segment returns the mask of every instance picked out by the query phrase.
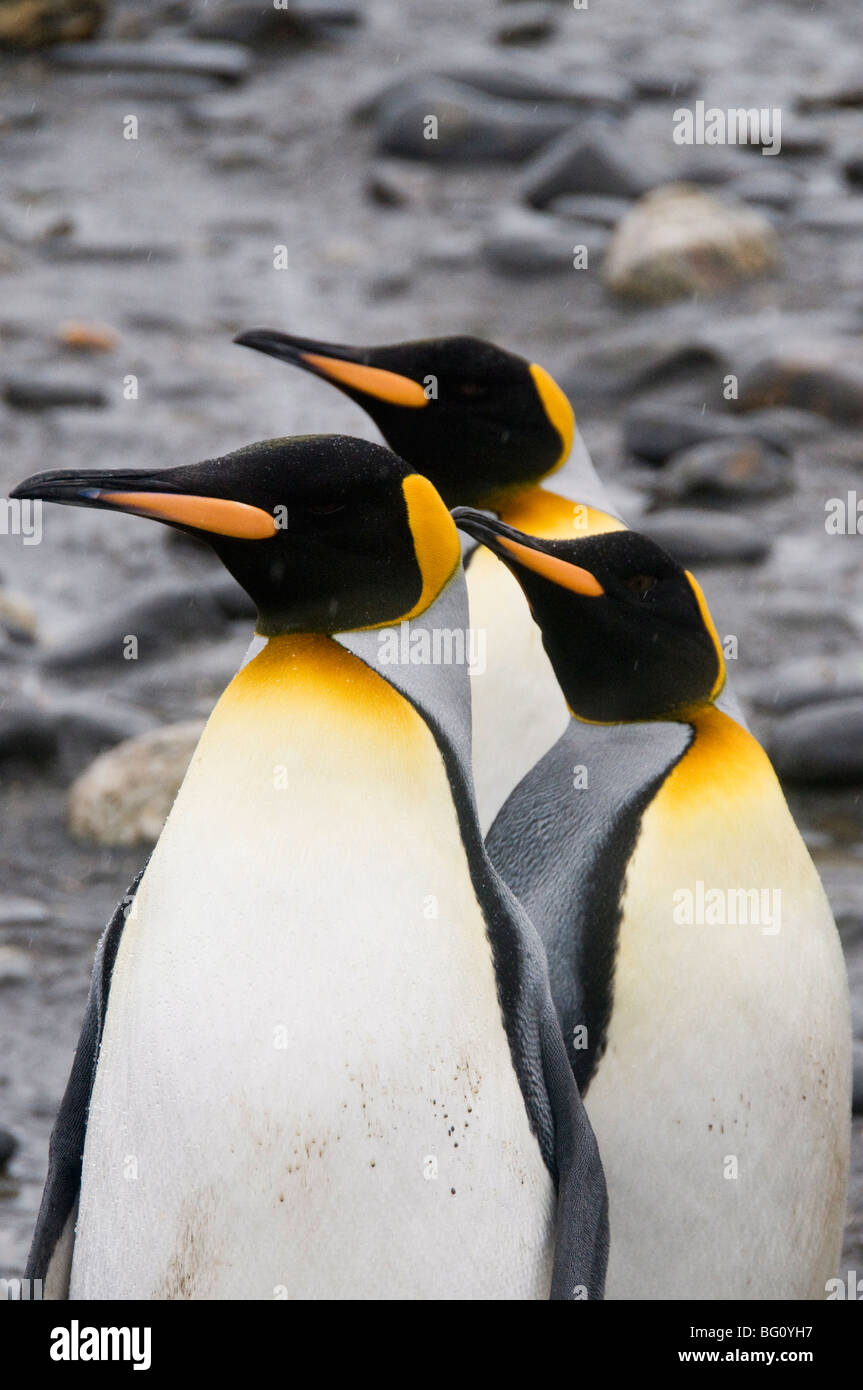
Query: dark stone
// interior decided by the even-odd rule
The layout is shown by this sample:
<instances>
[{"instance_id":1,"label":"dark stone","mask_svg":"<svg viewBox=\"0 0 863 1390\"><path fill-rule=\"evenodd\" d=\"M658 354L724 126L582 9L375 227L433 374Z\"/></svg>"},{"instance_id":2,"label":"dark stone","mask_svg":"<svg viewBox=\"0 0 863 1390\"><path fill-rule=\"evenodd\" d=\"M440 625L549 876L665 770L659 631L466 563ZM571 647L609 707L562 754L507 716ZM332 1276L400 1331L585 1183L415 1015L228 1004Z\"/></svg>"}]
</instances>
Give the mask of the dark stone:
<instances>
[{"instance_id":1,"label":"dark stone","mask_svg":"<svg viewBox=\"0 0 863 1390\"><path fill-rule=\"evenodd\" d=\"M8 1164L15 1154L19 1146L17 1138L7 1129L0 1127L0 1173L5 1172Z\"/></svg>"},{"instance_id":2,"label":"dark stone","mask_svg":"<svg viewBox=\"0 0 863 1390\"><path fill-rule=\"evenodd\" d=\"M785 494L793 489L794 481L788 456L770 448L757 438L743 436L737 439L707 440L672 455L658 477L654 495L655 499L680 501L686 499L725 501L761 499Z\"/></svg>"},{"instance_id":3,"label":"dark stone","mask_svg":"<svg viewBox=\"0 0 863 1390\"><path fill-rule=\"evenodd\" d=\"M38 765L47 763L55 756L57 749L57 738L55 726L49 713L45 710L22 704L3 702L0 706L0 761L17 761Z\"/></svg>"},{"instance_id":4,"label":"dark stone","mask_svg":"<svg viewBox=\"0 0 863 1390\"><path fill-rule=\"evenodd\" d=\"M100 388L89 383L49 376L43 378L22 376L5 380L2 389L3 399L11 406L24 410L40 411L49 409L71 407L104 408L108 403L107 394Z\"/></svg>"},{"instance_id":5,"label":"dark stone","mask_svg":"<svg viewBox=\"0 0 863 1390\"><path fill-rule=\"evenodd\" d=\"M126 666L135 668L136 663L148 661L190 641L210 638L224 633L230 621L224 607L229 589L215 591L209 582L204 584L167 587L135 604L99 617L98 621L62 645L48 650L43 658L45 668L51 671L78 672L85 675L95 665ZM123 656L126 637L137 638L137 657L130 659Z\"/></svg>"},{"instance_id":6,"label":"dark stone","mask_svg":"<svg viewBox=\"0 0 863 1390\"><path fill-rule=\"evenodd\" d=\"M587 132L582 129L568 130L551 143L526 169L520 187L521 195L528 204L538 208L544 207L553 199L565 193L588 193L629 199L639 196L651 186L651 181L636 162L625 157L620 150L620 137L596 128Z\"/></svg>"},{"instance_id":7,"label":"dark stone","mask_svg":"<svg viewBox=\"0 0 863 1390\"><path fill-rule=\"evenodd\" d=\"M854 154L843 161L843 171L848 182L857 187L863 187L863 155Z\"/></svg>"},{"instance_id":8,"label":"dark stone","mask_svg":"<svg viewBox=\"0 0 863 1390\"><path fill-rule=\"evenodd\" d=\"M223 42L209 42L179 38L168 41L148 42L98 42L85 45L59 46L51 51L51 60L61 66L84 70L106 70L149 71L198 74L217 77L227 81L239 81L247 75L252 61L248 52L242 45Z\"/></svg>"},{"instance_id":9,"label":"dark stone","mask_svg":"<svg viewBox=\"0 0 863 1390\"><path fill-rule=\"evenodd\" d=\"M736 516L685 509L678 509L642 517L637 527L664 548L681 563L687 565L703 565L727 563L757 563L769 553L770 543L757 526Z\"/></svg>"},{"instance_id":10,"label":"dark stone","mask_svg":"<svg viewBox=\"0 0 863 1390\"><path fill-rule=\"evenodd\" d=\"M358 7L338 0L291 0L287 8L276 9L271 0L269 4L256 0L225 0L207 7L193 17L189 31L200 39L229 41L252 46L269 46L281 42L294 43L324 35L331 31L357 25L361 22L362 12Z\"/></svg>"},{"instance_id":11,"label":"dark stone","mask_svg":"<svg viewBox=\"0 0 863 1390\"><path fill-rule=\"evenodd\" d=\"M464 86L433 76L410 82L384 99L379 107L377 125L377 147L382 153L437 163L518 162L528 157L571 123L571 115L565 112L548 114L519 103L493 99ZM437 138L426 138L427 120L430 116L437 120Z\"/></svg>"},{"instance_id":12,"label":"dark stone","mask_svg":"<svg viewBox=\"0 0 863 1390\"><path fill-rule=\"evenodd\" d=\"M783 452L789 452L788 435L778 425L751 419L744 421L734 417L695 408L639 403L628 410L624 418L624 448L630 453L651 464L660 465L672 455L709 441L736 440L754 435L760 440Z\"/></svg>"},{"instance_id":13,"label":"dark stone","mask_svg":"<svg viewBox=\"0 0 863 1390\"><path fill-rule=\"evenodd\" d=\"M863 657L850 655L844 656L810 656L772 667L747 683L746 696L757 708L779 714L783 714L807 705L823 704L833 700L843 700L855 697L863 701Z\"/></svg>"},{"instance_id":14,"label":"dark stone","mask_svg":"<svg viewBox=\"0 0 863 1390\"><path fill-rule=\"evenodd\" d=\"M849 698L802 707L777 723L768 742L768 751L779 776L790 781L819 785L863 785L863 698Z\"/></svg>"},{"instance_id":15,"label":"dark stone","mask_svg":"<svg viewBox=\"0 0 863 1390\"><path fill-rule=\"evenodd\" d=\"M155 722L151 717L131 708L111 706L103 702L94 705L92 697L87 695L86 704L67 701L52 706L49 712L55 727L60 768L65 776L72 778L85 768L100 753L127 739L151 731Z\"/></svg>"},{"instance_id":16,"label":"dark stone","mask_svg":"<svg viewBox=\"0 0 863 1390\"><path fill-rule=\"evenodd\" d=\"M729 406L740 411L758 410L778 406L788 406L820 415L842 424L858 424L863 418L863 377L846 374L832 367L795 357L763 359L741 378L739 400L729 402Z\"/></svg>"},{"instance_id":17,"label":"dark stone","mask_svg":"<svg viewBox=\"0 0 863 1390\"><path fill-rule=\"evenodd\" d=\"M538 0L524 0L524 3L515 3L507 5L495 28L495 39L500 44L520 44L538 42L550 37L557 27L559 13L554 6Z\"/></svg>"},{"instance_id":18,"label":"dark stone","mask_svg":"<svg viewBox=\"0 0 863 1390\"><path fill-rule=\"evenodd\" d=\"M436 79L452 82L488 96L532 107L546 107L547 112L562 119L576 111L592 111L609 115L622 113L628 107L632 94L630 84L621 78L596 70L564 74L533 63L520 63L517 67L490 63L485 65L467 64L451 69L415 74L377 88L357 104L353 112L354 120L367 121L376 117L386 102L412 91L421 83Z\"/></svg>"},{"instance_id":19,"label":"dark stone","mask_svg":"<svg viewBox=\"0 0 863 1390\"><path fill-rule=\"evenodd\" d=\"M688 98L697 91L700 79L695 73L686 71L675 71L673 67L668 70L662 68L652 69L639 69L630 74L638 98L643 101L679 99Z\"/></svg>"},{"instance_id":20,"label":"dark stone","mask_svg":"<svg viewBox=\"0 0 863 1390\"><path fill-rule=\"evenodd\" d=\"M487 263L498 272L515 277L563 273L577 273L573 266L575 246L586 246L589 266L591 258L601 256L608 239L608 233L595 225L563 222L546 215L516 210L504 214L485 239L482 250Z\"/></svg>"}]
</instances>

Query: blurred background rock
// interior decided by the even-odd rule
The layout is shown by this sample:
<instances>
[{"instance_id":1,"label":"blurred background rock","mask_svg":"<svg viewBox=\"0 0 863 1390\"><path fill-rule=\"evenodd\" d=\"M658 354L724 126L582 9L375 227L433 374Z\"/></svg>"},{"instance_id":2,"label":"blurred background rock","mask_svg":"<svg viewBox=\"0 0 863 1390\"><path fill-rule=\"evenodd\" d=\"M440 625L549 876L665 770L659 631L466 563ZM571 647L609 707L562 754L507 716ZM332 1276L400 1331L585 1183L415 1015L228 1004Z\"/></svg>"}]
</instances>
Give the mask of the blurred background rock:
<instances>
[{"instance_id":1,"label":"blurred background rock","mask_svg":"<svg viewBox=\"0 0 863 1390\"><path fill-rule=\"evenodd\" d=\"M0 403L2 491L34 470L55 466L144 467L204 458L270 435L335 430L375 437L369 420L330 388L231 345L233 332L257 325L358 344L465 331L494 339L547 365L572 397L589 450L628 516L701 571L753 727L772 752L839 919L855 997L857 1109L863 1110L863 535L827 532L828 501L863 502L863 152L858 0L831 4L684 1L646 11L641 1L464 4L464 0L292 0L287 10L270 3L0 0ZM145 857L204 717L241 658L250 632L243 599L201 549L133 519L45 508L41 545L4 533L0 563L0 1018L0 1273L21 1273L43 1179L49 1134L76 1040L96 934ZM781 108L782 150L674 144L672 112L701 99L711 106ZM845 1266L863 1270L863 1121L857 1118ZM428 114L438 118L437 140L423 138ZM736 401L722 392L729 374L739 381Z\"/></svg>"}]
</instances>

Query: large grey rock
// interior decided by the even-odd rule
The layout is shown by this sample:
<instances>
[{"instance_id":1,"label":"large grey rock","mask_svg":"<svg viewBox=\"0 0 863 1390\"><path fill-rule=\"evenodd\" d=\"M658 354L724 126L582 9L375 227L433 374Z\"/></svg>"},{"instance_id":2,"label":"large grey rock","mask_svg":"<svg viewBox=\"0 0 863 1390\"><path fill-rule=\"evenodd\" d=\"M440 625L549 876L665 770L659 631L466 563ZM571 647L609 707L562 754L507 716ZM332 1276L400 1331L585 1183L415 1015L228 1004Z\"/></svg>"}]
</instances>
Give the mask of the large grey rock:
<instances>
[{"instance_id":1,"label":"large grey rock","mask_svg":"<svg viewBox=\"0 0 863 1390\"><path fill-rule=\"evenodd\" d=\"M575 246L586 248L588 271L592 259L600 257L607 242L607 231L595 225L562 221L546 215L515 208L503 214L488 233L482 248L485 259L498 272L515 277L550 274L577 273L573 268Z\"/></svg>"},{"instance_id":2,"label":"large grey rock","mask_svg":"<svg viewBox=\"0 0 863 1390\"><path fill-rule=\"evenodd\" d=\"M198 74L218 77L226 81L239 81L247 75L251 64L250 54L243 46L225 42L207 42L190 39L173 39L148 42L116 41L97 42L81 46L59 46L51 51L52 61L64 67L79 69L149 71Z\"/></svg>"},{"instance_id":3,"label":"large grey rock","mask_svg":"<svg viewBox=\"0 0 863 1390\"><path fill-rule=\"evenodd\" d=\"M863 699L863 654L848 653L834 656L807 656L777 665L749 680L746 687L747 698L759 708L779 714L786 713L804 706L851 698Z\"/></svg>"},{"instance_id":4,"label":"large grey rock","mask_svg":"<svg viewBox=\"0 0 863 1390\"><path fill-rule=\"evenodd\" d=\"M43 658L45 668L52 671L88 673L96 665L131 670L139 662L149 661L191 641L205 640L225 634L232 620L247 613L249 602L232 580L226 583L219 581L165 586L133 605L121 605L61 644L47 650Z\"/></svg>"},{"instance_id":5,"label":"large grey rock","mask_svg":"<svg viewBox=\"0 0 863 1390\"><path fill-rule=\"evenodd\" d=\"M615 231L602 272L610 289L627 298L658 302L695 294L712 294L725 289L743 279L763 273L777 266L778 246L774 230L762 216L752 210L718 200L688 185L671 185L654 190L637 202Z\"/></svg>"},{"instance_id":6,"label":"large grey rock","mask_svg":"<svg viewBox=\"0 0 863 1390\"><path fill-rule=\"evenodd\" d=\"M461 64L454 67L411 74L375 87L372 92L361 99L353 109L354 120L365 121L375 118L385 103L398 96L416 89L418 83L431 79L443 79L505 101L532 107L542 106L559 115L570 114L576 111L595 111L607 114L620 114L633 97L630 84L620 77L598 70L585 70L566 74L544 64L522 61L517 66L499 63Z\"/></svg>"},{"instance_id":7,"label":"large grey rock","mask_svg":"<svg viewBox=\"0 0 863 1390\"><path fill-rule=\"evenodd\" d=\"M768 742L768 751L780 777L796 782L835 785L863 785L863 698L849 698L804 707L787 716L777 723Z\"/></svg>"},{"instance_id":8,"label":"large grey rock","mask_svg":"<svg viewBox=\"0 0 863 1390\"><path fill-rule=\"evenodd\" d=\"M795 484L790 462L787 456L769 448L759 439L745 435L737 439L707 440L674 454L657 477L654 495L656 501L682 501L688 499L724 501L744 501L779 496L790 492Z\"/></svg>"},{"instance_id":9,"label":"large grey rock","mask_svg":"<svg viewBox=\"0 0 863 1390\"><path fill-rule=\"evenodd\" d=\"M707 513L693 509L681 508L643 517L637 527L653 539L681 563L688 565L703 565L729 563L757 563L769 553L770 542L756 525L739 517L716 512Z\"/></svg>"},{"instance_id":10,"label":"large grey rock","mask_svg":"<svg viewBox=\"0 0 863 1390\"><path fill-rule=\"evenodd\" d=\"M204 721L190 721L165 727L118 745L95 760L70 788L68 803L68 821L71 834L78 840L104 846L125 846L153 843L157 840L181 784L204 725Z\"/></svg>"},{"instance_id":11,"label":"large grey rock","mask_svg":"<svg viewBox=\"0 0 863 1390\"><path fill-rule=\"evenodd\" d=\"M550 144L526 169L521 184L521 193L526 203L538 208L544 207L553 199L567 193L586 193L625 198L638 197L651 186L651 180L645 173L643 164L627 156L619 136L597 127L586 131L579 128L566 131Z\"/></svg>"},{"instance_id":12,"label":"large grey rock","mask_svg":"<svg viewBox=\"0 0 863 1390\"><path fill-rule=\"evenodd\" d=\"M640 402L627 409L624 418L624 447L630 453L651 464L661 464L672 455L709 441L727 440L734 441L753 436L776 449L788 453L793 445L788 426L759 414L742 418L691 407Z\"/></svg>"},{"instance_id":13,"label":"large grey rock","mask_svg":"<svg viewBox=\"0 0 863 1390\"><path fill-rule=\"evenodd\" d=\"M749 411L782 406L814 413L841 424L856 425L863 419L863 373L844 370L831 364L797 355L779 355L758 361L750 370L740 374L738 400L729 402L731 409Z\"/></svg>"},{"instance_id":14,"label":"large grey rock","mask_svg":"<svg viewBox=\"0 0 863 1390\"><path fill-rule=\"evenodd\" d=\"M512 102L484 95L471 88L433 76L418 79L384 98L379 106L377 118L377 148L381 153L439 163L466 163L492 161L517 162L526 158L568 126L572 119L570 112L530 108L526 103Z\"/></svg>"}]
</instances>

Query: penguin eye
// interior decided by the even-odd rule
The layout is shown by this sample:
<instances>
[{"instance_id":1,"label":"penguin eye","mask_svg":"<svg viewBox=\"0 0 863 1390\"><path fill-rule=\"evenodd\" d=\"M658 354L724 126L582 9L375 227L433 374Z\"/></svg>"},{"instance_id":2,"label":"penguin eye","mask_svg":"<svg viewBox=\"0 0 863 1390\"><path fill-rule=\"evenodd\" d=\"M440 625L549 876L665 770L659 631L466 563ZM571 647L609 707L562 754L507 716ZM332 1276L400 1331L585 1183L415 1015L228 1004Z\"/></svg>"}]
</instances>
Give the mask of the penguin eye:
<instances>
[{"instance_id":1,"label":"penguin eye","mask_svg":"<svg viewBox=\"0 0 863 1390\"><path fill-rule=\"evenodd\" d=\"M647 594L655 587L658 582L657 577L648 575L637 575L631 577L624 581L625 587L638 596L643 597Z\"/></svg>"},{"instance_id":2,"label":"penguin eye","mask_svg":"<svg viewBox=\"0 0 863 1390\"><path fill-rule=\"evenodd\" d=\"M317 516L328 516L345 510L346 503L332 503L318 506L308 506L307 510L310 515Z\"/></svg>"}]
</instances>

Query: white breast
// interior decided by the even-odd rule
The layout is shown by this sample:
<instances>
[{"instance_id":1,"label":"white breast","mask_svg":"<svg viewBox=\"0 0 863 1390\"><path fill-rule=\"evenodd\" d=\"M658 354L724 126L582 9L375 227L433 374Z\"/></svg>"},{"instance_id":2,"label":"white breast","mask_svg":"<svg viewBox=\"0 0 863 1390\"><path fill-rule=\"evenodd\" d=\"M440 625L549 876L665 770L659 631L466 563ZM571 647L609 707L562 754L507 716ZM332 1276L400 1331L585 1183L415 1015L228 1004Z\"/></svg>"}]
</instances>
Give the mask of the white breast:
<instances>
[{"instance_id":1,"label":"white breast","mask_svg":"<svg viewBox=\"0 0 863 1390\"><path fill-rule=\"evenodd\" d=\"M478 811L483 833L487 832L503 803L526 774L563 734L570 716L543 646L540 630L531 617L521 588L505 567L489 550L482 548L472 557L467 573L471 628L485 637L485 669L474 673L471 684L473 765Z\"/></svg>"},{"instance_id":2,"label":"white breast","mask_svg":"<svg viewBox=\"0 0 863 1390\"><path fill-rule=\"evenodd\" d=\"M611 1245L606 1297L620 1299L825 1298L825 1281L836 1273L844 1214L849 1118L849 1023L846 978L837 934L821 884L769 768L743 796L703 781L699 795L663 804L663 792L648 810L626 883L608 1047L585 1100L604 1161L609 1190ZM724 924L674 922L675 903L682 916L680 892L700 882L708 888L779 891L780 926Z\"/></svg>"},{"instance_id":3,"label":"white breast","mask_svg":"<svg viewBox=\"0 0 863 1390\"><path fill-rule=\"evenodd\" d=\"M547 1298L550 1281L553 1188L530 1130L500 1016L491 957L439 751L419 717L354 658L341 651L338 680L326 673L314 700L294 656L283 662L275 700L254 688L256 661L241 672L213 716L143 882L118 955L89 1123L71 1297L240 1298Z\"/></svg>"}]
</instances>

